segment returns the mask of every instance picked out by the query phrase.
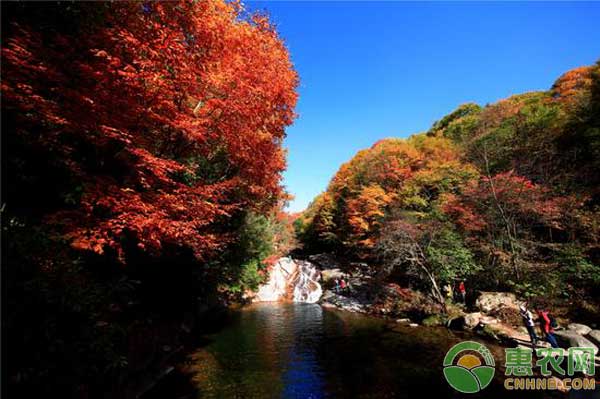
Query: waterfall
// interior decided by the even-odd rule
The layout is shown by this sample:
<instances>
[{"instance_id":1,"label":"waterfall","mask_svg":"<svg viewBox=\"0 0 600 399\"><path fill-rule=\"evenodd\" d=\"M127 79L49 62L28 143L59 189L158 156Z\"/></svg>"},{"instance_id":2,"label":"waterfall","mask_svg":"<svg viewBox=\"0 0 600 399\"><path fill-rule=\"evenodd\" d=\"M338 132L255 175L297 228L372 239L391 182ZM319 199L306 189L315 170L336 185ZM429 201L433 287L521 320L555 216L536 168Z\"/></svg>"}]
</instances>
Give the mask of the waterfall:
<instances>
[{"instance_id":1,"label":"waterfall","mask_svg":"<svg viewBox=\"0 0 600 399\"><path fill-rule=\"evenodd\" d=\"M299 302L314 303L318 301L322 294L322 289L319 281L321 276L320 273L312 263L304 261L298 261L297 263L299 267L297 268L298 277L295 282L293 294L293 302Z\"/></svg>"},{"instance_id":2,"label":"waterfall","mask_svg":"<svg viewBox=\"0 0 600 399\"><path fill-rule=\"evenodd\" d=\"M322 289L319 281L321 277L320 273L314 264L306 261L295 260L288 257L284 257L279 259L272 268L269 275L269 280L259 288L253 301L256 302L266 302L288 300L296 302L316 303L322 295Z\"/></svg>"}]
</instances>

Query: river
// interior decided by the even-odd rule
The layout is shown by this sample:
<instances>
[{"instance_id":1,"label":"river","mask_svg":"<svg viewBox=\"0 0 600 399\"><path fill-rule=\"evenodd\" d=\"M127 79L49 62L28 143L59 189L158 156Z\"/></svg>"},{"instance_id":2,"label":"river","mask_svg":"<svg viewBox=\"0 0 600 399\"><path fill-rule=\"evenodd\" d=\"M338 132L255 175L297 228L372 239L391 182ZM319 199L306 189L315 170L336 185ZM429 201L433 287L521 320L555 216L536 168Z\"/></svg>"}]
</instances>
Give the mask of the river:
<instances>
[{"instance_id":1,"label":"river","mask_svg":"<svg viewBox=\"0 0 600 399\"><path fill-rule=\"evenodd\" d=\"M165 398L418 398L422 397L443 398L503 398L512 397L541 398L549 396L530 392L518 394L506 391L502 385L502 370L498 366L497 377L488 388L478 394L465 395L455 392L447 384L442 373L442 360L447 350L456 342L474 337L442 328L405 326L358 314L324 308L316 304L294 303L258 303L230 313L221 330L202 337L202 345L184 359L168 383L161 383L148 397ZM482 341L493 351L497 365L502 358L501 348Z\"/></svg>"}]
</instances>

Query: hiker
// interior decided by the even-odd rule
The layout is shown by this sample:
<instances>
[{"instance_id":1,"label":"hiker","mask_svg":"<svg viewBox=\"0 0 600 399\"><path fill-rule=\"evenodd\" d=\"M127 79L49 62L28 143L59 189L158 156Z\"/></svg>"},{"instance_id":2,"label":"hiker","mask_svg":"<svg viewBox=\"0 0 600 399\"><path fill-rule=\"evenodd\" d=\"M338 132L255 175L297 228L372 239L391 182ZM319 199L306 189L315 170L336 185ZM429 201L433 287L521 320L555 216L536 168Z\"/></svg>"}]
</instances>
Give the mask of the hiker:
<instances>
[{"instance_id":1,"label":"hiker","mask_svg":"<svg viewBox=\"0 0 600 399\"><path fill-rule=\"evenodd\" d=\"M344 279L342 278L340 281L340 287L342 291L345 291L346 287L346 283Z\"/></svg>"},{"instance_id":2,"label":"hiker","mask_svg":"<svg viewBox=\"0 0 600 399\"><path fill-rule=\"evenodd\" d=\"M461 281L458 288L461 298L462 303L465 304L466 304L466 289L465 285L464 280L461 280Z\"/></svg>"},{"instance_id":3,"label":"hiker","mask_svg":"<svg viewBox=\"0 0 600 399\"><path fill-rule=\"evenodd\" d=\"M535 331L535 325L532 313L527 309L526 304L520 305L520 313L523 319L526 328L529 334L533 348L535 348L537 344L538 338Z\"/></svg>"},{"instance_id":4,"label":"hiker","mask_svg":"<svg viewBox=\"0 0 600 399\"><path fill-rule=\"evenodd\" d=\"M340 287L340 283L338 279L337 278L334 280L335 286L335 292L338 293L339 293Z\"/></svg>"},{"instance_id":5,"label":"hiker","mask_svg":"<svg viewBox=\"0 0 600 399\"><path fill-rule=\"evenodd\" d=\"M559 346L554 335L554 331L553 324L555 324L552 317L547 310L546 310L541 307L537 309L537 312L539 319L542 332L546 339L551 345L554 348L559 348Z\"/></svg>"},{"instance_id":6,"label":"hiker","mask_svg":"<svg viewBox=\"0 0 600 399\"><path fill-rule=\"evenodd\" d=\"M449 283L448 283L444 286L444 290L447 300L452 301L453 297L453 292L452 285Z\"/></svg>"}]
</instances>

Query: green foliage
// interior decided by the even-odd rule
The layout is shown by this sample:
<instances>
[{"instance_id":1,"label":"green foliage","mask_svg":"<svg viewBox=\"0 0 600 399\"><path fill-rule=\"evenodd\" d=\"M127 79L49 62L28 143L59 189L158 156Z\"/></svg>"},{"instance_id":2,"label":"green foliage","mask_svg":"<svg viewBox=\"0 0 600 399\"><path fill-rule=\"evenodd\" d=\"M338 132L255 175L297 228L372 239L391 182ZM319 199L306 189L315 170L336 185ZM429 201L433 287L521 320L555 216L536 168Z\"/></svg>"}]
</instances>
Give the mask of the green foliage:
<instances>
[{"instance_id":1,"label":"green foliage","mask_svg":"<svg viewBox=\"0 0 600 399\"><path fill-rule=\"evenodd\" d=\"M573 301L584 300L589 293L599 292L600 286L600 266L594 264L582 252L581 247L571 243L560 247L554 258L554 265L545 267L541 270L537 269L532 270L519 281L512 279L507 279L507 286L523 297L529 299L551 298L552 299Z\"/></svg>"},{"instance_id":2,"label":"green foliage","mask_svg":"<svg viewBox=\"0 0 600 399\"><path fill-rule=\"evenodd\" d=\"M266 280L266 266L269 261L279 256L285 255L296 245L292 217L280 211L275 211L267 215L260 214L255 212L249 212L242 216L236 239L233 245L224 253L222 258L213 264L213 268L219 270L222 290L233 295L235 300L239 300L247 290L255 290Z\"/></svg>"},{"instance_id":3,"label":"green foliage","mask_svg":"<svg viewBox=\"0 0 600 399\"><path fill-rule=\"evenodd\" d=\"M454 141L459 143L469 139L475 134L478 126L479 120L477 114L473 115L468 115L464 116L457 120L450 122L442 134L446 137Z\"/></svg>"},{"instance_id":4,"label":"green foliage","mask_svg":"<svg viewBox=\"0 0 600 399\"><path fill-rule=\"evenodd\" d=\"M581 248L573 244L568 244L559 253L556 259L561 274L564 280L569 282L578 288L589 287L600 287L600 265L592 263L589 258L584 255Z\"/></svg>"},{"instance_id":5,"label":"green foliage","mask_svg":"<svg viewBox=\"0 0 600 399\"><path fill-rule=\"evenodd\" d=\"M518 282L511 279L506 280L506 285L511 291L516 293L520 297L524 298L528 300L545 297L545 298L552 297L557 294L555 289L557 282L555 278L550 279L546 278L540 278L534 283L528 277Z\"/></svg>"},{"instance_id":6,"label":"green foliage","mask_svg":"<svg viewBox=\"0 0 600 399\"><path fill-rule=\"evenodd\" d=\"M510 289L527 298L545 297L573 301L582 301L600 297L599 268L597 264L598 210L600 175L600 60L596 65L574 69L561 76L550 90L516 95L489 105L464 104L434 123L427 133L414 135L407 139L385 139L362 151L339 169L325 192L316 199L299 219L298 228L302 241L311 249L329 248L381 262L381 270L394 270L387 274L391 280L417 276L422 287L433 288L432 279L444 282L459 278L469 278L469 287L490 290Z\"/></svg>"},{"instance_id":7,"label":"green foliage","mask_svg":"<svg viewBox=\"0 0 600 399\"><path fill-rule=\"evenodd\" d=\"M444 317L440 314L436 314L427 317L421 322L423 326L430 326L428 327L439 326L444 325L446 321Z\"/></svg>"},{"instance_id":8,"label":"green foliage","mask_svg":"<svg viewBox=\"0 0 600 399\"><path fill-rule=\"evenodd\" d=\"M240 280L242 286L250 289L254 290L258 289L258 286L264 282L264 275L258 272L262 269L262 267L258 260L254 259L243 265L243 269Z\"/></svg>"},{"instance_id":9,"label":"green foliage","mask_svg":"<svg viewBox=\"0 0 600 399\"><path fill-rule=\"evenodd\" d=\"M300 237L306 247L316 250L326 249L351 253L359 257L370 257L377 240L380 228L392 210L402 209L419 213L423 216L434 210L436 201L445 193L455 191L457 186L476 176L477 170L461 161L458 149L451 141L443 137L429 136L425 134L418 134L406 139L388 139L379 141L370 148L359 152L352 160L342 166L330 183L326 192L317 197L300 218L302 231Z\"/></svg>"},{"instance_id":10,"label":"green foliage","mask_svg":"<svg viewBox=\"0 0 600 399\"><path fill-rule=\"evenodd\" d=\"M440 281L445 282L451 282L458 278L465 279L482 270L482 267L477 263L471 250L466 246L462 237L456 232L447 227L436 233L436 237L426 249L426 255L433 269L438 276Z\"/></svg>"},{"instance_id":11,"label":"green foliage","mask_svg":"<svg viewBox=\"0 0 600 399\"><path fill-rule=\"evenodd\" d=\"M336 218L339 219L340 209L333 201L330 195L323 193L315 198L311 203L306 211L296 220L294 225L296 229L297 236L307 250L316 252L334 250L340 247L341 241L339 235L338 237Z\"/></svg>"},{"instance_id":12,"label":"green foliage","mask_svg":"<svg viewBox=\"0 0 600 399\"><path fill-rule=\"evenodd\" d=\"M435 122L428 132L429 135L437 135L441 133L446 137L451 138L458 139L463 135L458 133L461 129L457 128L467 119L474 120L474 116L478 115L481 111L481 107L479 105L472 103L468 103L459 106L456 110L445 116L440 120ZM454 125L452 133L448 132L448 131Z\"/></svg>"},{"instance_id":13,"label":"green foliage","mask_svg":"<svg viewBox=\"0 0 600 399\"><path fill-rule=\"evenodd\" d=\"M254 289L262 282L264 278L260 272L265 269L263 262L273 251L273 227L271 219L263 215L250 212L243 216L238 232L238 238L221 259L217 261L214 267L220 271L221 289L239 298L247 289Z\"/></svg>"},{"instance_id":14,"label":"green foliage","mask_svg":"<svg viewBox=\"0 0 600 399\"><path fill-rule=\"evenodd\" d=\"M273 252L273 240L274 220L263 215L250 212L245 217L239 233L239 253L243 262L248 262L254 260L263 260Z\"/></svg>"}]
</instances>

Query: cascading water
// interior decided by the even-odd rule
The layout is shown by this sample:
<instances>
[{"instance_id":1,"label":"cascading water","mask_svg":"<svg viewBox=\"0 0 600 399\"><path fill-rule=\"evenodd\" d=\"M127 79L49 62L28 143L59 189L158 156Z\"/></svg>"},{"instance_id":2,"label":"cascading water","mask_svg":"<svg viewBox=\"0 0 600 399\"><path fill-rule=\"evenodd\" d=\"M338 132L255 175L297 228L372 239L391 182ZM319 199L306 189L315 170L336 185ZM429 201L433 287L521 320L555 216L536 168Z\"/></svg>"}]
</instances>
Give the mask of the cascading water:
<instances>
[{"instance_id":1,"label":"cascading water","mask_svg":"<svg viewBox=\"0 0 600 399\"><path fill-rule=\"evenodd\" d=\"M297 261L298 266L297 271L298 276L295 282L293 294L293 301L297 302L316 303L320 298L322 294L322 289L319 282L321 275L317 268L312 263L304 261Z\"/></svg>"},{"instance_id":2,"label":"cascading water","mask_svg":"<svg viewBox=\"0 0 600 399\"><path fill-rule=\"evenodd\" d=\"M288 257L285 257L278 260L271 270L268 282L260 287L253 301L256 302L266 302L286 300L290 300L297 302L315 303L319 300L322 294L322 289L319 281L321 276L315 265L309 262L296 260Z\"/></svg>"}]
</instances>

